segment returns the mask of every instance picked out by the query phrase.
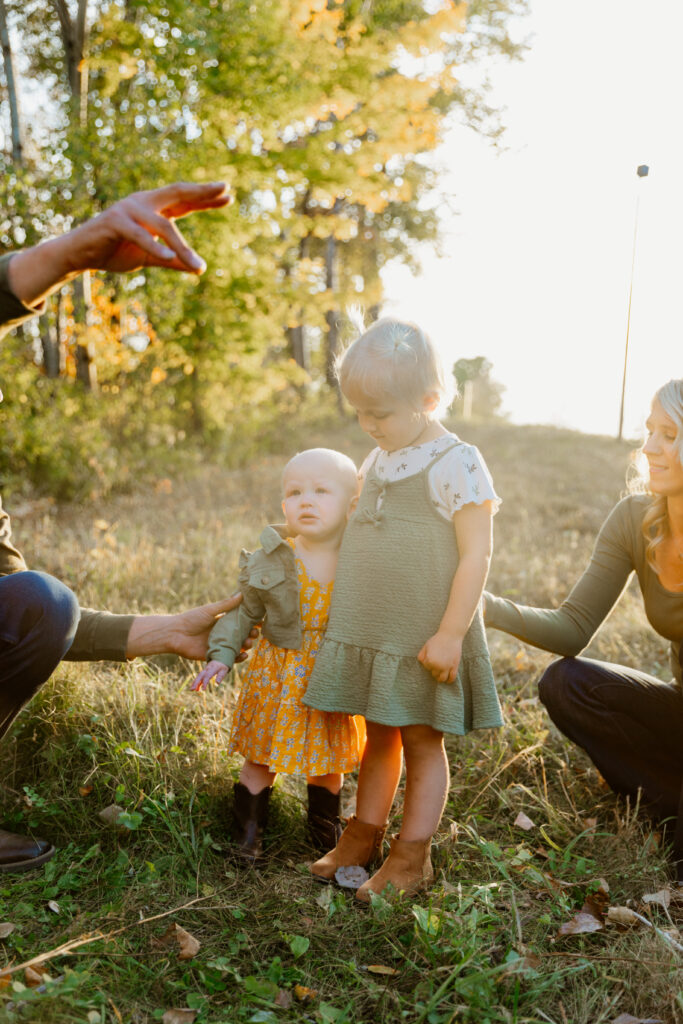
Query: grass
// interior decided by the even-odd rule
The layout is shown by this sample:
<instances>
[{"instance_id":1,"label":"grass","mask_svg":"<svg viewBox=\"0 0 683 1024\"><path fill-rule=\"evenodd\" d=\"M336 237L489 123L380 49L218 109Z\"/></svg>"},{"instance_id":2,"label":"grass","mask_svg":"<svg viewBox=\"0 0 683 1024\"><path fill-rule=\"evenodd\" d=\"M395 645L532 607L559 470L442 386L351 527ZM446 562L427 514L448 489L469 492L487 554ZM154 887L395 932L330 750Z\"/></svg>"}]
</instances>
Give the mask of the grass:
<instances>
[{"instance_id":1,"label":"grass","mask_svg":"<svg viewBox=\"0 0 683 1024\"><path fill-rule=\"evenodd\" d=\"M391 904L378 898L369 909L358 908L346 893L312 883L304 864L310 857L303 825L303 786L299 779L280 778L275 793L268 863L259 871L241 868L229 855L227 797L239 764L225 755L235 692L229 686L200 696L188 691L194 665L164 657L123 665L62 665L4 742L3 822L50 838L60 849L42 872L0 877L0 920L16 926L0 943L0 967L17 964L94 933L103 936L47 960L34 988L22 970L0 981L0 1020L72 1024L149 1024L174 1007L196 1011L199 1024L253 1022L342 1022L608 1024L625 1012L637 1019L683 1022L681 955L652 928L616 929L563 938L557 932L604 879L613 905L629 905L666 930L683 920L683 904L644 906L642 896L668 887L667 863L645 818L610 794L585 756L554 731L536 697L535 682L550 657L493 631L489 640L507 722L501 731L449 742L453 783L434 853L437 881L429 894ZM14 532L30 563L69 581L85 604L127 611L174 610L233 590L238 549L254 545L261 524L279 517L279 458L265 457L247 471L200 465L185 479L158 480L156 488L77 508L27 503ZM546 428L495 424L461 430L484 453L504 502L496 521L496 549L490 589L533 603L558 602L586 561L600 523L622 491L629 448L612 440ZM588 651L594 656L640 666L668 678L665 644L648 629L638 594L631 587ZM301 441L339 446L360 460L369 447L356 427ZM173 921L202 943L193 959L179 960L179 945L160 941ZM124 828L107 827L97 813L113 803L125 809ZM529 832L514 825L521 810L535 823Z\"/></svg>"}]
</instances>

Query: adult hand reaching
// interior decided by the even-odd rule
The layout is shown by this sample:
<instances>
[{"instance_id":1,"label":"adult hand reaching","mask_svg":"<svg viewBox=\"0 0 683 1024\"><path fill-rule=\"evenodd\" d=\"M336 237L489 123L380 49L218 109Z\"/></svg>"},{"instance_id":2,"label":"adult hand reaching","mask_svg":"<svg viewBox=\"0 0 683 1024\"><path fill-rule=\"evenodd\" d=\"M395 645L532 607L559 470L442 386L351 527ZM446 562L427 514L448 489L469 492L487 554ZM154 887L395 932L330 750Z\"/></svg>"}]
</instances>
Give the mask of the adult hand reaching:
<instances>
[{"instance_id":1,"label":"adult hand reaching","mask_svg":"<svg viewBox=\"0 0 683 1024\"><path fill-rule=\"evenodd\" d=\"M198 274L205 270L205 263L197 253L189 247L175 224L175 220L197 211L224 207L232 201L223 182L205 184L177 183L151 190L132 193L95 217L60 237L14 254L9 265L9 284L15 296L27 305L33 306L69 280L87 270L103 270L122 273L133 271L145 266L156 266Z\"/></svg>"},{"instance_id":2,"label":"adult hand reaching","mask_svg":"<svg viewBox=\"0 0 683 1024\"><path fill-rule=\"evenodd\" d=\"M206 658L209 633L220 615L231 610L239 604L242 598L239 593L224 600L200 606L172 615L139 615L134 619L129 632L125 655L130 659L140 656L163 653L171 653L191 659L202 660ZM237 661L243 660L259 631L253 629L243 646L243 653L238 656Z\"/></svg>"}]
</instances>

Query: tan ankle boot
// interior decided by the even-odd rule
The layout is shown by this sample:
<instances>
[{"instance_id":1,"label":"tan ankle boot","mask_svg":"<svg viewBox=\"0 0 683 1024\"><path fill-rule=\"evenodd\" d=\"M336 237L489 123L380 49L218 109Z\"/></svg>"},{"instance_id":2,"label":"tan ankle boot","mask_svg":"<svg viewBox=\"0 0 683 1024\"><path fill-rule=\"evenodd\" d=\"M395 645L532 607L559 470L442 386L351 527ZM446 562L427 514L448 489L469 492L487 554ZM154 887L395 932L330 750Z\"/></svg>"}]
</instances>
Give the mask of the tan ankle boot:
<instances>
[{"instance_id":1,"label":"tan ankle boot","mask_svg":"<svg viewBox=\"0 0 683 1024\"><path fill-rule=\"evenodd\" d=\"M372 892L379 894L390 884L396 893L413 893L425 888L435 878L430 856L431 839L408 841L402 840L397 834L391 838L390 853L378 871L356 891L356 899L369 904Z\"/></svg>"},{"instance_id":2,"label":"tan ankle boot","mask_svg":"<svg viewBox=\"0 0 683 1024\"><path fill-rule=\"evenodd\" d=\"M387 826L378 827L361 821L352 815L343 831L335 848L308 867L311 872L319 881L332 881L336 871L340 866L359 865L365 867L375 860L379 854Z\"/></svg>"}]
</instances>

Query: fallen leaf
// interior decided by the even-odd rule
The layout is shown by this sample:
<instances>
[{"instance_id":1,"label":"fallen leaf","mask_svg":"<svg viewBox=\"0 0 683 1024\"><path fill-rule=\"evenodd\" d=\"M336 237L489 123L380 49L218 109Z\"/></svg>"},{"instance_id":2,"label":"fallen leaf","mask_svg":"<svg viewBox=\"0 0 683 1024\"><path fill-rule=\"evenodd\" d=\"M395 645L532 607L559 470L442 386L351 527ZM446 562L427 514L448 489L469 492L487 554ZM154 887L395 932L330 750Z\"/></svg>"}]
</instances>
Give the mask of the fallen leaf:
<instances>
[{"instance_id":1,"label":"fallen leaf","mask_svg":"<svg viewBox=\"0 0 683 1024\"><path fill-rule=\"evenodd\" d=\"M102 519L96 519L93 524L94 528L98 530L105 531L109 529L110 524L106 521Z\"/></svg>"},{"instance_id":2,"label":"fallen leaf","mask_svg":"<svg viewBox=\"0 0 683 1024\"><path fill-rule=\"evenodd\" d=\"M515 826L528 831L535 828L535 824L527 815L520 811L513 824Z\"/></svg>"},{"instance_id":3,"label":"fallen leaf","mask_svg":"<svg viewBox=\"0 0 683 1024\"><path fill-rule=\"evenodd\" d=\"M619 906L614 906L607 909L607 921L611 924L627 927L642 923L637 913L627 907Z\"/></svg>"},{"instance_id":4,"label":"fallen leaf","mask_svg":"<svg viewBox=\"0 0 683 1024\"><path fill-rule=\"evenodd\" d=\"M93 792L94 787L90 785L91 786L83 786L79 787L78 791L80 796L84 797L88 795Z\"/></svg>"},{"instance_id":5,"label":"fallen leaf","mask_svg":"<svg viewBox=\"0 0 683 1024\"><path fill-rule=\"evenodd\" d=\"M597 889L592 892L587 896L582 910L593 914L602 920L609 905L609 884L603 879L599 879L599 885Z\"/></svg>"},{"instance_id":6,"label":"fallen leaf","mask_svg":"<svg viewBox=\"0 0 683 1024\"><path fill-rule=\"evenodd\" d=\"M601 920L590 913L579 912L569 921L562 924L558 930L558 936L572 935L595 932L595 931L602 930L604 926Z\"/></svg>"},{"instance_id":7,"label":"fallen leaf","mask_svg":"<svg viewBox=\"0 0 683 1024\"><path fill-rule=\"evenodd\" d=\"M2 975L0 978L0 990L8 989L12 983L12 975Z\"/></svg>"},{"instance_id":8,"label":"fallen leaf","mask_svg":"<svg viewBox=\"0 0 683 1024\"><path fill-rule=\"evenodd\" d=\"M643 902L648 904L653 903L657 904L666 909L669 908L671 901L671 894L668 889L664 889L657 892L649 894L644 894L642 898Z\"/></svg>"},{"instance_id":9,"label":"fallen leaf","mask_svg":"<svg viewBox=\"0 0 683 1024\"><path fill-rule=\"evenodd\" d=\"M25 978L25 984L30 988L35 988L44 983L44 976L47 972L39 966L35 967L29 967L31 966L25 968L24 974Z\"/></svg>"},{"instance_id":10,"label":"fallen leaf","mask_svg":"<svg viewBox=\"0 0 683 1024\"><path fill-rule=\"evenodd\" d=\"M396 969L388 966L377 964L368 965L366 969L371 973L390 976L399 973Z\"/></svg>"},{"instance_id":11,"label":"fallen leaf","mask_svg":"<svg viewBox=\"0 0 683 1024\"><path fill-rule=\"evenodd\" d=\"M313 919L308 916L303 915L301 919L301 923L302 923L304 927L309 928L313 927L314 923Z\"/></svg>"},{"instance_id":12,"label":"fallen leaf","mask_svg":"<svg viewBox=\"0 0 683 1024\"><path fill-rule=\"evenodd\" d=\"M304 1002L314 999L317 995L317 991L297 983L294 987L294 994L297 1000Z\"/></svg>"},{"instance_id":13,"label":"fallen leaf","mask_svg":"<svg viewBox=\"0 0 683 1024\"><path fill-rule=\"evenodd\" d=\"M171 923L163 935L154 939L154 944L166 946L177 943L179 947L178 959L183 960L188 960L193 958L199 950L201 945L199 941L188 932L175 923Z\"/></svg>"},{"instance_id":14,"label":"fallen leaf","mask_svg":"<svg viewBox=\"0 0 683 1024\"><path fill-rule=\"evenodd\" d=\"M334 898L334 893L331 887L324 887L315 900L316 904L325 910L329 910Z\"/></svg>"},{"instance_id":15,"label":"fallen leaf","mask_svg":"<svg viewBox=\"0 0 683 1024\"><path fill-rule=\"evenodd\" d=\"M54 900L47 901L47 907L56 914L60 914L60 907L58 902Z\"/></svg>"},{"instance_id":16,"label":"fallen leaf","mask_svg":"<svg viewBox=\"0 0 683 1024\"><path fill-rule=\"evenodd\" d=\"M292 994L288 990L280 989L277 994L274 1000L275 1005L285 1009L287 1009L291 1007L293 1000Z\"/></svg>"},{"instance_id":17,"label":"fallen leaf","mask_svg":"<svg viewBox=\"0 0 683 1024\"><path fill-rule=\"evenodd\" d=\"M14 931L16 927L13 923L7 922L2 922L0 925L0 939L3 939L7 937Z\"/></svg>"},{"instance_id":18,"label":"fallen leaf","mask_svg":"<svg viewBox=\"0 0 683 1024\"><path fill-rule=\"evenodd\" d=\"M107 825L114 827L118 825L118 820L124 809L116 804L112 804L98 812L98 817Z\"/></svg>"},{"instance_id":19,"label":"fallen leaf","mask_svg":"<svg viewBox=\"0 0 683 1024\"><path fill-rule=\"evenodd\" d=\"M184 1008L178 1009L170 1009L163 1014L162 1020L162 1024L193 1024L198 1014L198 1010Z\"/></svg>"}]
</instances>

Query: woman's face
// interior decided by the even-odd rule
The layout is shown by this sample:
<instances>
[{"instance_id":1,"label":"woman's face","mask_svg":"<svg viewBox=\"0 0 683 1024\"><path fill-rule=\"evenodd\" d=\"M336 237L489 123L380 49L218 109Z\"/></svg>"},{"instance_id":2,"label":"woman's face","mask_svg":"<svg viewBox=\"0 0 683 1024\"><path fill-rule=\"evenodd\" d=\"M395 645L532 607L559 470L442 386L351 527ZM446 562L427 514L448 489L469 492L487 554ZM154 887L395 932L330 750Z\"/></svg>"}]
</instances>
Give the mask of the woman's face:
<instances>
[{"instance_id":1,"label":"woman's face","mask_svg":"<svg viewBox=\"0 0 683 1024\"><path fill-rule=\"evenodd\" d=\"M649 488L655 494L669 497L678 496L683 497L683 469L676 448L677 427L675 422L668 416L657 399L654 399L650 415L646 421L647 437L643 450L649 464Z\"/></svg>"}]
</instances>

